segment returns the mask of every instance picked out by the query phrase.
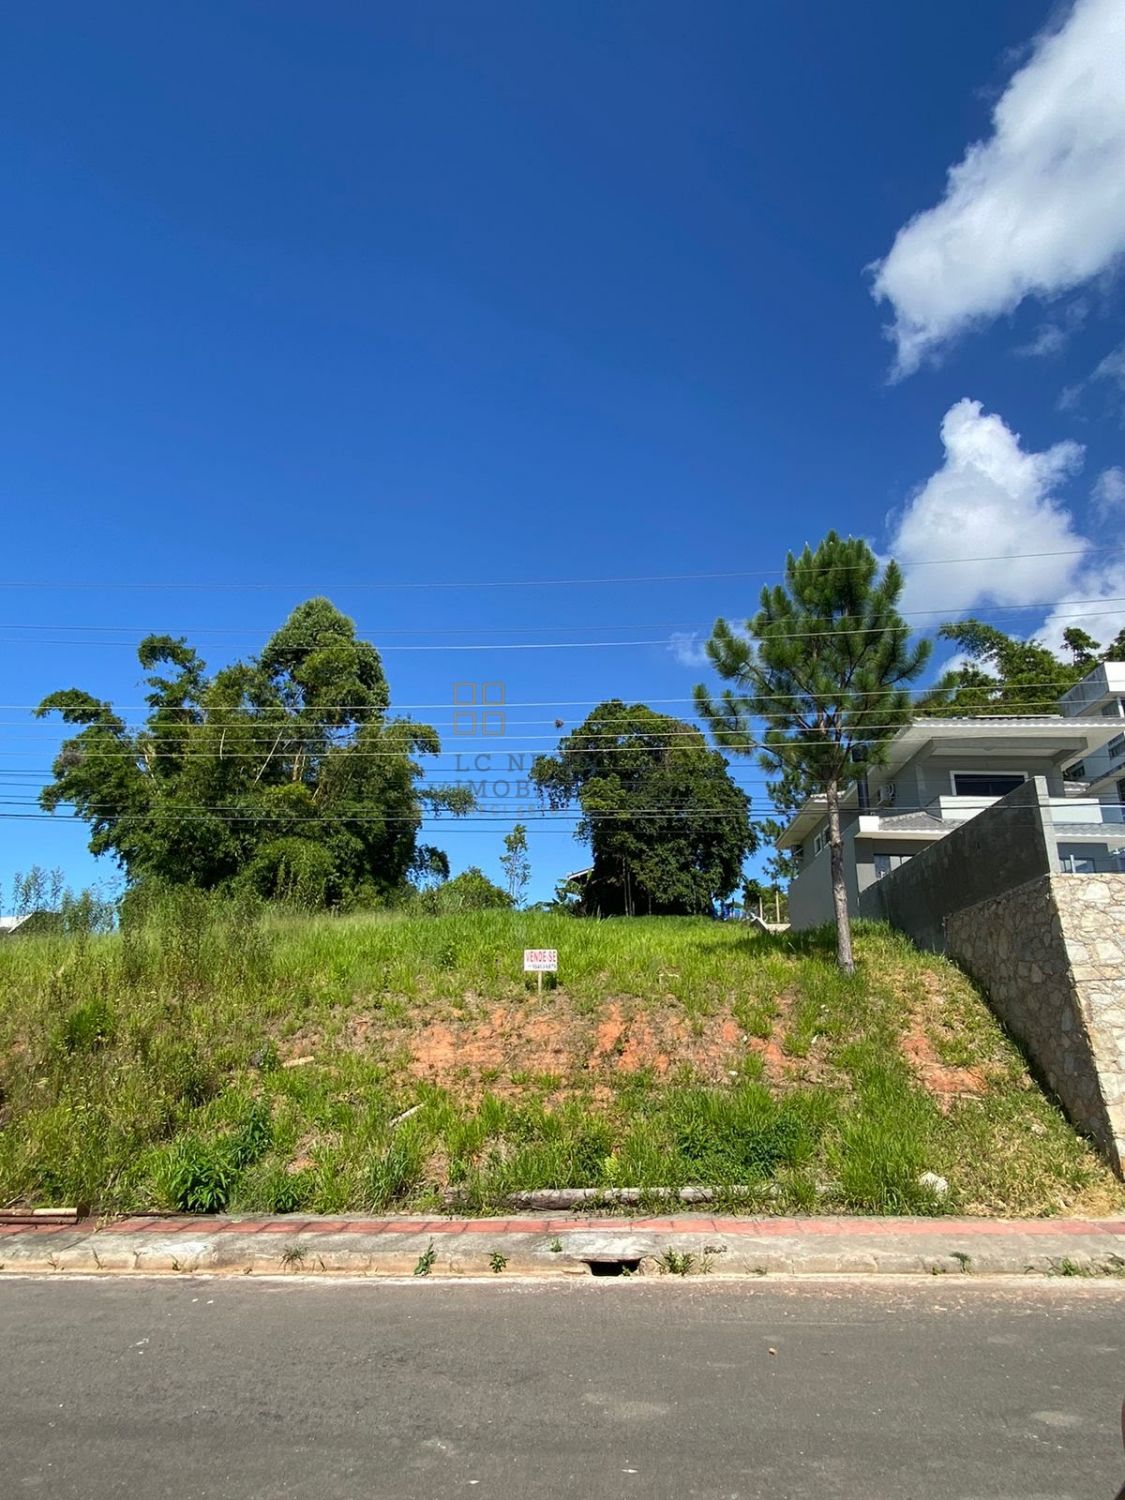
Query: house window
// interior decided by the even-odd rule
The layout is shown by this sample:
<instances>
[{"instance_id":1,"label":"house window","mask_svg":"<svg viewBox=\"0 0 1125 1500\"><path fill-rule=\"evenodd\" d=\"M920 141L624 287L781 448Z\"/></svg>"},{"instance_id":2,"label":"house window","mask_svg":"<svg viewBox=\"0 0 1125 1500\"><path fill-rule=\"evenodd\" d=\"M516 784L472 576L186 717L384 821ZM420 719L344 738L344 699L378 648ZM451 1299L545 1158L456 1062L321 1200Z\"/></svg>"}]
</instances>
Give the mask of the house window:
<instances>
[{"instance_id":1,"label":"house window","mask_svg":"<svg viewBox=\"0 0 1125 1500\"><path fill-rule=\"evenodd\" d=\"M1125 778L1117 781L1116 787L1119 800L1120 803L1125 804Z\"/></svg>"},{"instance_id":2,"label":"house window","mask_svg":"<svg viewBox=\"0 0 1125 1500\"><path fill-rule=\"evenodd\" d=\"M1094 858L1087 855L1068 854L1060 856L1060 863L1063 873L1080 874L1091 874L1096 873L1097 866Z\"/></svg>"},{"instance_id":3,"label":"house window","mask_svg":"<svg viewBox=\"0 0 1125 1500\"><path fill-rule=\"evenodd\" d=\"M1125 754L1125 735L1116 735L1109 743L1109 755L1111 759L1116 759Z\"/></svg>"},{"instance_id":4,"label":"house window","mask_svg":"<svg viewBox=\"0 0 1125 1500\"><path fill-rule=\"evenodd\" d=\"M952 777L954 795L961 796L990 797L1003 797L1024 783L1025 777L1020 773L984 772L953 772Z\"/></svg>"},{"instance_id":5,"label":"house window","mask_svg":"<svg viewBox=\"0 0 1125 1500\"><path fill-rule=\"evenodd\" d=\"M815 835L813 841L813 857L815 858L826 846L828 842L828 834L826 829Z\"/></svg>"},{"instance_id":6,"label":"house window","mask_svg":"<svg viewBox=\"0 0 1125 1500\"><path fill-rule=\"evenodd\" d=\"M1083 761L1079 761L1067 768L1064 772L1064 779L1068 780L1081 781L1087 780L1086 769Z\"/></svg>"},{"instance_id":7,"label":"house window","mask_svg":"<svg viewBox=\"0 0 1125 1500\"><path fill-rule=\"evenodd\" d=\"M873 863L875 879L880 880L910 860L910 854L883 852L874 852L873 857Z\"/></svg>"}]
</instances>

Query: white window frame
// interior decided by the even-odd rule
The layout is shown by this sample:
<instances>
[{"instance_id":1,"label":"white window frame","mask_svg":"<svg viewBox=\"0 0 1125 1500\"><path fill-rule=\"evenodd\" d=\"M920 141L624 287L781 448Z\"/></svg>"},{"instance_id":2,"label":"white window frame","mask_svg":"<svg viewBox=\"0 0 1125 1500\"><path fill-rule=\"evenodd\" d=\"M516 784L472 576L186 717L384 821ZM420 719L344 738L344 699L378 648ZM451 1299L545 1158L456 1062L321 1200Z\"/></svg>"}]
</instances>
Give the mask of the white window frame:
<instances>
[{"instance_id":1,"label":"white window frame","mask_svg":"<svg viewBox=\"0 0 1125 1500\"><path fill-rule=\"evenodd\" d=\"M827 828L814 835L813 842L813 858L815 859L823 850L827 845L829 841L829 834Z\"/></svg>"},{"instance_id":2,"label":"white window frame","mask_svg":"<svg viewBox=\"0 0 1125 1500\"><path fill-rule=\"evenodd\" d=\"M1013 770L1006 770L986 771L962 769L949 771L951 795L957 797L967 797L982 796L987 794L961 793L957 791L956 780L957 776L979 776L998 775L1019 777L1021 783L1025 783L1028 779L1027 773L1020 772Z\"/></svg>"},{"instance_id":3,"label":"white window frame","mask_svg":"<svg viewBox=\"0 0 1125 1500\"><path fill-rule=\"evenodd\" d=\"M912 853L905 854L894 850L877 850L872 852L872 868L875 881L877 882L893 874L913 857ZM884 872L880 873L878 861L888 860L888 867ZM897 865L891 862L897 860Z\"/></svg>"}]
</instances>

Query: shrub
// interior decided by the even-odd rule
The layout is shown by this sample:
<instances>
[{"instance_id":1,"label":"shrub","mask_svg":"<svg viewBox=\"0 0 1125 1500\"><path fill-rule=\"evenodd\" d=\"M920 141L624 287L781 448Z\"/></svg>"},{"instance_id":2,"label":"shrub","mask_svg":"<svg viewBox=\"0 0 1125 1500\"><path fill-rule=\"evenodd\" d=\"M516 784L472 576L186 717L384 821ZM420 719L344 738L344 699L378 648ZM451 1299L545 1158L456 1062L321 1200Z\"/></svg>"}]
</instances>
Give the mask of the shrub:
<instances>
[{"instance_id":1,"label":"shrub","mask_svg":"<svg viewBox=\"0 0 1125 1500\"><path fill-rule=\"evenodd\" d=\"M423 1138L420 1132L407 1127L399 1128L381 1153L372 1161L367 1173L368 1199L372 1210L380 1209L407 1195L418 1183L422 1177L425 1159Z\"/></svg>"},{"instance_id":2,"label":"shrub","mask_svg":"<svg viewBox=\"0 0 1125 1500\"><path fill-rule=\"evenodd\" d=\"M227 1207L237 1175L228 1142L211 1143L192 1137L185 1137L176 1141L159 1156L153 1176L158 1193L163 1200L182 1211L207 1214L223 1212Z\"/></svg>"},{"instance_id":3,"label":"shrub","mask_svg":"<svg viewBox=\"0 0 1125 1500\"><path fill-rule=\"evenodd\" d=\"M110 1004L104 997L96 996L74 1008L63 1021L62 1040L64 1048L68 1053L91 1052L104 1044L111 1038L113 1029L113 1013Z\"/></svg>"}]
</instances>

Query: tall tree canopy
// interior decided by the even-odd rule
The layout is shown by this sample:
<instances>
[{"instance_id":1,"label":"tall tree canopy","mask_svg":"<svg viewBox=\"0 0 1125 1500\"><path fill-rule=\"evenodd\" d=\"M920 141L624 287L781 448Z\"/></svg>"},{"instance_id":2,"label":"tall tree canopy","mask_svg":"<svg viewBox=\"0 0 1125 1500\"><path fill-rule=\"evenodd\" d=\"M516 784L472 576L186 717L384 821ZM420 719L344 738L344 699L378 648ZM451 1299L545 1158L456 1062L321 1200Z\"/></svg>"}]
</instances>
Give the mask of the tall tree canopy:
<instances>
[{"instance_id":1,"label":"tall tree canopy","mask_svg":"<svg viewBox=\"0 0 1125 1500\"><path fill-rule=\"evenodd\" d=\"M817 548L787 557L784 584L763 588L758 612L741 632L719 618L706 651L719 676L732 683L716 701L704 685L695 688L696 703L721 747L758 756L763 768L777 776L772 788L776 805L788 810L814 792L825 795L829 829L831 879L836 920L838 963L849 972L854 966L844 873L839 797L846 784L855 778L855 759L878 763L892 734L912 716L906 684L917 678L930 654L929 642L909 643L909 629L897 611L903 577L892 560L879 578L879 563L864 541L829 532ZM764 734L755 732L754 720L765 721Z\"/></svg>"},{"instance_id":2,"label":"tall tree canopy","mask_svg":"<svg viewBox=\"0 0 1125 1500\"><path fill-rule=\"evenodd\" d=\"M374 901L403 885L417 868L449 872L443 854L417 842L423 810L466 812L473 798L465 789L422 789L417 755L440 752L438 733L428 725L386 718L390 695L378 652L328 600L316 597L298 606L257 657L208 674L205 664L183 638L151 635L139 643L138 658L149 675L148 712L143 728L131 728L111 705L75 688L56 692L39 704L38 717L58 712L66 723L83 727L63 744L40 802L49 812L68 804L91 826L91 852L114 855L132 882L149 879L210 889L248 887L270 898L295 898L313 906Z\"/></svg>"},{"instance_id":3,"label":"tall tree canopy","mask_svg":"<svg viewBox=\"0 0 1125 1500\"><path fill-rule=\"evenodd\" d=\"M1125 629L1105 649L1078 626L1063 631L1063 645L1071 660L1065 661L1036 639L1019 639L973 617L941 625L937 638L953 643L966 660L945 673L935 688L917 708L921 714L938 715L1025 714L1058 712L1058 699L1101 660L1125 660Z\"/></svg>"},{"instance_id":4,"label":"tall tree canopy","mask_svg":"<svg viewBox=\"0 0 1125 1500\"><path fill-rule=\"evenodd\" d=\"M697 728L643 706L610 699L596 707L581 726L563 740L555 754L537 757L529 773L552 808L563 808L577 801L583 812L577 834L590 842L594 867L584 889L583 910L604 914L705 914L740 883L743 859L758 843L749 818L749 800L732 779L723 757L709 748Z\"/></svg>"}]
</instances>

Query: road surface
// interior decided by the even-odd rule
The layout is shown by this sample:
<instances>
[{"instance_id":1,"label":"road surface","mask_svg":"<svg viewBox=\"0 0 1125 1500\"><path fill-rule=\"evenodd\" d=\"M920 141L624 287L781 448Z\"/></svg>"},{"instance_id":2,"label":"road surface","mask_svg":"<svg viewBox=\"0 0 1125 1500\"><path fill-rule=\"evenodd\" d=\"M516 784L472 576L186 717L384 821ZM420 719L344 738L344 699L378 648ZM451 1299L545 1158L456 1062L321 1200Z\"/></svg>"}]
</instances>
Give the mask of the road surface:
<instances>
[{"instance_id":1,"label":"road surface","mask_svg":"<svg viewBox=\"0 0 1125 1500\"><path fill-rule=\"evenodd\" d=\"M0 1282L0 1490L6 1497L51 1496L51 1500L168 1497L178 1500L445 1500L533 1500L544 1497L731 1500L842 1497L847 1500L1111 1499L1125 1474L1117 1417L1125 1383L1125 1286L1111 1282L974 1283L970 1280L728 1283L688 1280L533 1283L499 1277L485 1284L212 1279L5 1279Z\"/></svg>"}]
</instances>

